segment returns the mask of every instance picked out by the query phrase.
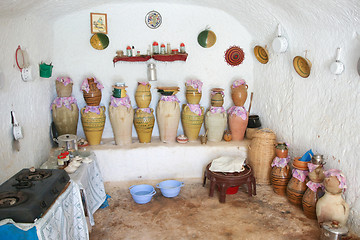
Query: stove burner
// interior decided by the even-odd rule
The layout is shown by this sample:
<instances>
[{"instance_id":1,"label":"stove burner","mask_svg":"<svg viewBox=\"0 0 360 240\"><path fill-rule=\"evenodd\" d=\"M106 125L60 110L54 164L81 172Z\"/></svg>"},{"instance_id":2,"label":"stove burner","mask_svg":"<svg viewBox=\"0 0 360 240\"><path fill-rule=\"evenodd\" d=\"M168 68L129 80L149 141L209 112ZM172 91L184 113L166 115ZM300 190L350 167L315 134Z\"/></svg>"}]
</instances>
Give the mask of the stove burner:
<instances>
[{"instance_id":1,"label":"stove burner","mask_svg":"<svg viewBox=\"0 0 360 240\"><path fill-rule=\"evenodd\" d=\"M39 170L39 169L32 172L30 170L23 173L17 176L16 180L21 182L24 181L37 181L42 180L51 176L52 174L52 172L51 171Z\"/></svg>"},{"instance_id":2,"label":"stove burner","mask_svg":"<svg viewBox=\"0 0 360 240\"><path fill-rule=\"evenodd\" d=\"M11 185L17 188L18 189L20 189L29 188L33 185L31 181L19 181L17 184Z\"/></svg>"},{"instance_id":3,"label":"stove burner","mask_svg":"<svg viewBox=\"0 0 360 240\"><path fill-rule=\"evenodd\" d=\"M0 208L7 208L16 206L24 202L28 199L28 196L25 194L21 192L2 192L4 193L0 193Z\"/></svg>"}]
</instances>

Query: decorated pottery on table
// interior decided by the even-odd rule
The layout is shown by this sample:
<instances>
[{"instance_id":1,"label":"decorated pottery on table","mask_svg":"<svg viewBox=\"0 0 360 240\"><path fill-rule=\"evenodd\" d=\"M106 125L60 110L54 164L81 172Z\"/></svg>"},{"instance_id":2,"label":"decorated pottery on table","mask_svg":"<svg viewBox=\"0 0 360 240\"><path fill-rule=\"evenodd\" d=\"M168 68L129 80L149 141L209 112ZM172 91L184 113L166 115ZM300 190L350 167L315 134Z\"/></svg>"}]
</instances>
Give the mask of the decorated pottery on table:
<instances>
[{"instance_id":1,"label":"decorated pottery on table","mask_svg":"<svg viewBox=\"0 0 360 240\"><path fill-rule=\"evenodd\" d=\"M308 182L308 173L307 162L303 162L306 164L306 169L305 166L300 169L299 169L295 166L303 166L301 165L294 165L293 163L292 177L289 182L287 186L287 192L286 190L288 200L293 204L301 207L302 205L302 199L307 187L306 183ZM293 162L302 162L298 160L301 158L295 158Z\"/></svg>"},{"instance_id":2,"label":"decorated pottery on table","mask_svg":"<svg viewBox=\"0 0 360 240\"><path fill-rule=\"evenodd\" d=\"M162 96L159 101L156 110L156 116L159 129L160 137L161 142L175 142L176 140L177 132L180 119L180 108L179 101L175 94L179 91L179 87L157 87Z\"/></svg>"},{"instance_id":3,"label":"decorated pottery on table","mask_svg":"<svg viewBox=\"0 0 360 240\"><path fill-rule=\"evenodd\" d=\"M83 96L85 101L88 106L99 106L100 104L101 99L102 95L101 90L102 89L104 88L102 84L94 78L87 78L82 82L81 87L82 92L83 90Z\"/></svg>"},{"instance_id":4,"label":"decorated pottery on table","mask_svg":"<svg viewBox=\"0 0 360 240\"><path fill-rule=\"evenodd\" d=\"M200 130L204 120L204 108L200 106L199 102L200 102L202 91L202 87L203 83L199 80L187 80L185 84L186 88L186 98L189 104L184 104L181 116L181 119L184 131L184 134L188 137L189 141L196 141L198 138Z\"/></svg>"},{"instance_id":5,"label":"decorated pottery on table","mask_svg":"<svg viewBox=\"0 0 360 240\"><path fill-rule=\"evenodd\" d=\"M135 100L138 107L141 108L148 108L150 104L152 98L150 90L151 86L151 84L147 82L138 82L138 86L136 90L135 96Z\"/></svg>"},{"instance_id":6,"label":"decorated pottery on table","mask_svg":"<svg viewBox=\"0 0 360 240\"><path fill-rule=\"evenodd\" d=\"M58 77L55 82L56 84L56 88L57 96L60 97L71 97L72 92L73 82L70 77Z\"/></svg>"},{"instance_id":7,"label":"decorated pottery on table","mask_svg":"<svg viewBox=\"0 0 360 240\"><path fill-rule=\"evenodd\" d=\"M105 106L87 106L81 109L81 118L82 124L86 138L89 143L89 145L99 145L101 141L102 135L104 128L106 116L105 115L105 110L106 110Z\"/></svg>"},{"instance_id":8,"label":"decorated pottery on table","mask_svg":"<svg viewBox=\"0 0 360 240\"><path fill-rule=\"evenodd\" d=\"M245 81L246 80L240 79L234 81L231 87L231 96L235 106L243 106L247 99L247 92L248 86Z\"/></svg>"},{"instance_id":9,"label":"decorated pottery on table","mask_svg":"<svg viewBox=\"0 0 360 240\"><path fill-rule=\"evenodd\" d=\"M224 140L228 142L232 140L232 138L231 131L227 130L226 129L223 136Z\"/></svg>"},{"instance_id":10,"label":"decorated pottery on table","mask_svg":"<svg viewBox=\"0 0 360 240\"><path fill-rule=\"evenodd\" d=\"M308 163L309 172L308 176L309 180L306 185L308 186L308 187L303 196L302 201L302 205L304 212L304 213L308 218L312 219L316 219L316 204L318 199L318 195L324 191L323 181L325 177L324 172L323 165L319 165L311 163Z\"/></svg>"},{"instance_id":11,"label":"decorated pottery on table","mask_svg":"<svg viewBox=\"0 0 360 240\"><path fill-rule=\"evenodd\" d=\"M127 96L121 98L117 98L111 95L111 99L109 107L109 116L114 135L116 145L126 145L132 143L132 127L134 115L134 111L131 106L131 102L129 96L125 95Z\"/></svg>"},{"instance_id":12,"label":"decorated pottery on table","mask_svg":"<svg viewBox=\"0 0 360 240\"><path fill-rule=\"evenodd\" d=\"M223 89L219 88L215 88L211 90L211 106L208 110L205 115L205 125L207 133L207 140L214 142L219 142L221 141L223 137L224 131L226 129L227 123L227 114L225 110L222 105L223 104L223 100L224 94Z\"/></svg>"},{"instance_id":13,"label":"decorated pottery on table","mask_svg":"<svg viewBox=\"0 0 360 240\"><path fill-rule=\"evenodd\" d=\"M77 133L77 127L79 115L79 110L76 101L77 100L73 97L57 97L53 102L51 106L53 120L57 131L59 135L69 134L73 134L76 135Z\"/></svg>"},{"instance_id":14,"label":"decorated pottery on table","mask_svg":"<svg viewBox=\"0 0 360 240\"><path fill-rule=\"evenodd\" d=\"M346 178L340 170L334 169L330 169L324 173L326 178L324 179L325 195L318 200L316 206L316 213L319 224L330 221L330 222L335 221L339 222L343 226L345 226L349 215L349 206L343 198L341 193L347 188L346 183Z\"/></svg>"},{"instance_id":15,"label":"decorated pottery on table","mask_svg":"<svg viewBox=\"0 0 360 240\"><path fill-rule=\"evenodd\" d=\"M176 141L179 143L187 143L188 142L188 138L184 135L180 135L176 137Z\"/></svg>"},{"instance_id":16,"label":"decorated pottery on table","mask_svg":"<svg viewBox=\"0 0 360 240\"><path fill-rule=\"evenodd\" d=\"M273 187L274 192L280 195L286 196L286 189L291 176L290 168L288 164L290 160L290 158L288 155L288 151L287 144L283 143L277 143L275 147L275 152L276 156L273 161L271 165L272 169L270 179L271 177L271 183ZM283 150L284 151L279 151L279 150Z\"/></svg>"}]
</instances>

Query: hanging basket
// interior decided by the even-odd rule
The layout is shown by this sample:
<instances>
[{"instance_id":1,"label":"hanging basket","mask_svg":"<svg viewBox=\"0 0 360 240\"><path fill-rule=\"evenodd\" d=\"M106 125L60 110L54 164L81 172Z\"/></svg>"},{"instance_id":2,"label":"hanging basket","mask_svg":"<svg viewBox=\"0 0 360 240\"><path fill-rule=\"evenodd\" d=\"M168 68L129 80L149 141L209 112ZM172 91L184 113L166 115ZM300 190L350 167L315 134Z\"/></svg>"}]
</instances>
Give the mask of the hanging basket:
<instances>
[{"instance_id":1,"label":"hanging basket","mask_svg":"<svg viewBox=\"0 0 360 240\"><path fill-rule=\"evenodd\" d=\"M253 169L255 178L257 183L262 184L270 184L271 164L272 161L276 155L275 154L276 135L271 129L265 128L257 131L254 135L249 147L249 163Z\"/></svg>"}]
</instances>

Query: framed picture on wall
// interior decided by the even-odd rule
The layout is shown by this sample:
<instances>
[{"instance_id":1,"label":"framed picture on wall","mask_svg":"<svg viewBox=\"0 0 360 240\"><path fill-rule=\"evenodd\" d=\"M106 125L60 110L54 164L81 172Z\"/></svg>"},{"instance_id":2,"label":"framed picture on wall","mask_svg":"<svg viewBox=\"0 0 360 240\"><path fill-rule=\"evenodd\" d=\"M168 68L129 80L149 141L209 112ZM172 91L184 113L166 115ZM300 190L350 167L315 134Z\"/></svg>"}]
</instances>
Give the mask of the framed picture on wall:
<instances>
[{"instance_id":1,"label":"framed picture on wall","mask_svg":"<svg viewBox=\"0 0 360 240\"><path fill-rule=\"evenodd\" d=\"M93 34L98 33L102 33L107 34L107 14L103 13L90 13L91 23L91 33Z\"/></svg>"}]
</instances>

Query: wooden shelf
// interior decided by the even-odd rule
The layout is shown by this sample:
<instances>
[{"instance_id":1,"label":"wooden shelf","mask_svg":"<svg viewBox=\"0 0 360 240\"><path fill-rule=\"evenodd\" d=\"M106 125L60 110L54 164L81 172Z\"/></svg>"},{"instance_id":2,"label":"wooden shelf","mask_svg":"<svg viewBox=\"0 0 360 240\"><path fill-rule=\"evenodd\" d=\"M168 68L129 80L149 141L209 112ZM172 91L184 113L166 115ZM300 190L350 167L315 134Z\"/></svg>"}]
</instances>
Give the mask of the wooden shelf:
<instances>
[{"instance_id":1,"label":"wooden shelf","mask_svg":"<svg viewBox=\"0 0 360 240\"><path fill-rule=\"evenodd\" d=\"M145 55L130 57L125 56L123 57L116 56L113 58L113 62L114 64L119 61L134 62L145 62L152 58L153 59L157 61L167 62L180 61L186 61L188 54L186 53L181 53L177 54L165 54L149 55Z\"/></svg>"}]
</instances>

